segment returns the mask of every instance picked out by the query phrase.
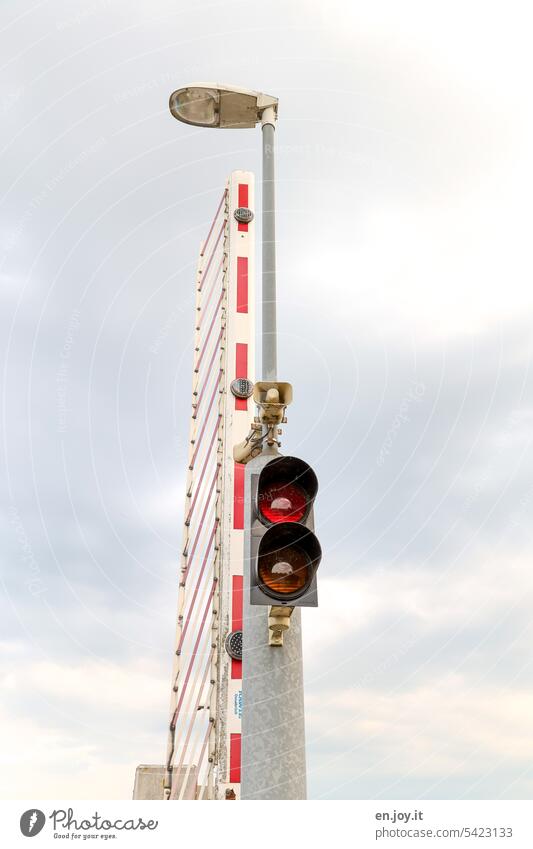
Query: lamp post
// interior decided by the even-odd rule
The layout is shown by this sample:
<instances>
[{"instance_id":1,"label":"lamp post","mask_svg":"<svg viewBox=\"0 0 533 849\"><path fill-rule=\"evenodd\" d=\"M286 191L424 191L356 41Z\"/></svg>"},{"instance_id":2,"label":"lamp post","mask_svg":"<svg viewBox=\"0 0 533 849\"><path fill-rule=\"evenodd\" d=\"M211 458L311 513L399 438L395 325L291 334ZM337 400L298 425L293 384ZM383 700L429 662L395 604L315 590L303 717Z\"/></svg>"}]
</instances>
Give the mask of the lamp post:
<instances>
[{"instance_id":1,"label":"lamp post","mask_svg":"<svg viewBox=\"0 0 533 849\"><path fill-rule=\"evenodd\" d=\"M277 98L251 90L213 83L196 83L176 90L170 97L169 105L172 115L181 122L200 127L226 129L254 128L260 122L262 126L263 150L262 195L262 368L263 380L275 381L277 374L275 226L275 184L274 161L274 138L278 104Z\"/></svg>"}]
</instances>

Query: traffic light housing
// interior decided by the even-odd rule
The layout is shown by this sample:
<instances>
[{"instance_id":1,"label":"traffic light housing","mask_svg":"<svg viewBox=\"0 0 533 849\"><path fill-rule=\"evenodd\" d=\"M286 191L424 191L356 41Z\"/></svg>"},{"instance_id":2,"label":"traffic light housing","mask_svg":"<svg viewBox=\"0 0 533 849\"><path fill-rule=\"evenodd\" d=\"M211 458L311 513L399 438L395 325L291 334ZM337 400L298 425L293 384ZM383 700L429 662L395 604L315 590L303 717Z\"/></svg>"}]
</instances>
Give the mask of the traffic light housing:
<instances>
[{"instance_id":1,"label":"traffic light housing","mask_svg":"<svg viewBox=\"0 0 533 849\"><path fill-rule=\"evenodd\" d=\"M316 574L322 556L320 544L314 533L314 502L318 489L318 480L312 468L300 458L275 455L258 473L252 475L251 484L250 565L251 569L250 592L251 605L299 607L314 607L318 606Z\"/></svg>"}]
</instances>

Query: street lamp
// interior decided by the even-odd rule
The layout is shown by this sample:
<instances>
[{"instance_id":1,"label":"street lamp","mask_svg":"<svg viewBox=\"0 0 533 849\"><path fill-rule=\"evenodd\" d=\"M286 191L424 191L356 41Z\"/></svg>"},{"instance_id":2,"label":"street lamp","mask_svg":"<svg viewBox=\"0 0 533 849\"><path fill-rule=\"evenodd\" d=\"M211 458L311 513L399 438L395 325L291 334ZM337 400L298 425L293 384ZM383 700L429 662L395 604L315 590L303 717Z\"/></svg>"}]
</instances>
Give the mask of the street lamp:
<instances>
[{"instance_id":1,"label":"street lamp","mask_svg":"<svg viewBox=\"0 0 533 849\"><path fill-rule=\"evenodd\" d=\"M276 320L275 210L274 135L279 99L256 91L213 83L195 83L172 92L168 103L172 115L183 123L202 127L232 129L254 128L260 121L262 126L263 152L262 195L262 367L264 380L275 381L277 370Z\"/></svg>"},{"instance_id":2,"label":"street lamp","mask_svg":"<svg viewBox=\"0 0 533 849\"><path fill-rule=\"evenodd\" d=\"M303 593L314 589L314 575L320 559L320 546L313 533L312 518L306 504L298 523L283 522L289 526L283 541L289 541L293 557L305 565L304 586L293 588L278 604L267 594L259 604L250 605L250 570L245 568L243 602L243 668L242 689L245 708L242 721L242 798L271 798L304 799L306 794L306 779L301 625L299 605L304 603ZM267 442L260 455L251 460L250 452L235 460L246 463L245 510L253 482L277 454L276 427L283 421L284 409L293 396L290 384L277 382L275 222L274 136L279 99L259 92L213 83L195 83L173 92L169 103L171 114L179 121L199 127L235 129L253 128L261 122L263 147L262 168L262 363L263 379L254 386L254 399L261 411L260 417ZM245 515L244 563L250 562L251 515ZM272 574L279 563L266 560L276 552L270 546L260 564L263 576L267 566ZM304 477L309 491L304 497L312 502L317 491L313 487L314 473L310 470ZM283 644L282 634L288 627L289 615L293 623L280 656L278 647ZM271 540L276 531L258 522ZM266 624L272 632L272 639L265 640ZM286 460L303 464L294 457ZM277 612L269 618L267 612Z\"/></svg>"},{"instance_id":3,"label":"street lamp","mask_svg":"<svg viewBox=\"0 0 533 849\"><path fill-rule=\"evenodd\" d=\"M174 117L183 122L197 126L234 129L251 128L261 121L265 110L272 107L274 114L272 118L276 119L278 99L274 97L250 90L230 86L207 83L196 83L177 90L170 96L169 107Z\"/></svg>"}]
</instances>

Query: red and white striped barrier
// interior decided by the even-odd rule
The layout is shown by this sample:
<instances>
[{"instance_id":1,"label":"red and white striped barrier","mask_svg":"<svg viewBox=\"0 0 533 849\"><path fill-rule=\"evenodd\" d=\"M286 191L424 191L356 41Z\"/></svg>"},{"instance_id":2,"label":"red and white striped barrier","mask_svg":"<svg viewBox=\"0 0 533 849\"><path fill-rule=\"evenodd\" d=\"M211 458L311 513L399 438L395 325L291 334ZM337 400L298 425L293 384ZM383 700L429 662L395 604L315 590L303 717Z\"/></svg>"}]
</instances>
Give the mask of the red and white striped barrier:
<instances>
[{"instance_id":1,"label":"red and white striped barrier","mask_svg":"<svg viewBox=\"0 0 533 849\"><path fill-rule=\"evenodd\" d=\"M176 799L198 798L231 799L240 797L242 685L242 662L226 652L227 637L234 632L242 632L244 489L244 466L233 461L233 446L246 438L253 415L252 399L233 395L231 383L238 378L254 382L254 221L238 221L234 215L236 208L254 209L254 184L251 172L233 171L200 252L196 280L195 331L190 440L182 555L179 574L178 607L165 780L165 798Z\"/></svg>"}]
</instances>

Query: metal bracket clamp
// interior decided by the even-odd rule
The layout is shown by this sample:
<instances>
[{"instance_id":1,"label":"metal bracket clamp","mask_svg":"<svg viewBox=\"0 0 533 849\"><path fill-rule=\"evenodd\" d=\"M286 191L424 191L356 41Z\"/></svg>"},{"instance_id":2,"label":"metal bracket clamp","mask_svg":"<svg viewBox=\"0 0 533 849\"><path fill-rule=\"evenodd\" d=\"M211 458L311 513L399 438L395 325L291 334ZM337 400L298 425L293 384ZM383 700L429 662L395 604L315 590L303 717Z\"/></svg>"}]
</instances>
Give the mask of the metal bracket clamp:
<instances>
[{"instance_id":1,"label":"metal bracket clamp","mask_svg":"<svg viewBox=\"0 0 533 849\"><path fill-rule=\"evenodd\" d=\"M271 606L268 611L269 646L283 646L283 636L285 631L289 629L290 625L290 618L294 609L293 607L277 606Z\"/></svg>"},{"instance_id":2,"label":"metal bracket clamp","mask_svg":"<svg viewBox=\"0 0 533 849\"><path fill-rule=\"evenodd\" d=\"M278 437L281 433L279 425L286 422L285 412L287 406L292 402L292 387L290 383L276 382L257 382L253 388L253 395L259 414L251 425L251 429L247 437L240 443L234 446L233 455L236 462L247 463L262 452L264 443L270 446L281 446Z\"/></svg>"},{"instance_id":3,"label":"metal bracket clamp","mask_svg":"<svg viewBox=\"0 0 533 849\"><path fill-rule=\"evenodd\" d=\"M245 464L261 453L263 446L264 437L261 432L262 430L261 425L257 423L252 423L250 432L243 441L233 446L233 457L236 462Z\"/></svg>"}]
</instances>

